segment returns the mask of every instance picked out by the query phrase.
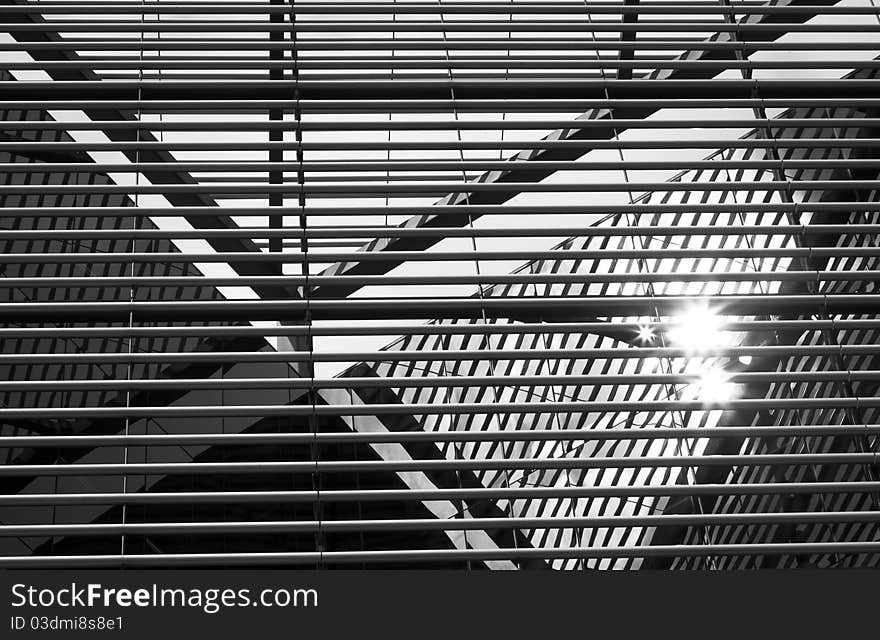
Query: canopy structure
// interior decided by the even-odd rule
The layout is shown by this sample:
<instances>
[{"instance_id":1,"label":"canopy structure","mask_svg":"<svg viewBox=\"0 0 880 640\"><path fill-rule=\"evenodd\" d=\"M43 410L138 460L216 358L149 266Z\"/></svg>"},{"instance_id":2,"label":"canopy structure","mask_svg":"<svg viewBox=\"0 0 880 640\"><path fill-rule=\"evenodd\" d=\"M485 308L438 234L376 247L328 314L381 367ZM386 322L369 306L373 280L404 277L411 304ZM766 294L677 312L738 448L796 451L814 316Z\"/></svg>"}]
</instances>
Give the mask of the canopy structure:
<instances>
[{"instance_id":1,"label":"canopy structure","mask_svg":"<svg viewBox=\"0 0 880 640\"><path fill-rule=\"evenodd\" d=\"M873 567L880 561L880 266L880 77L880 7L871 0L365 1L251 0L6 0L0 11L0 566L255 566L502 569L695 569Z\"/></svg>"}]
</instances>

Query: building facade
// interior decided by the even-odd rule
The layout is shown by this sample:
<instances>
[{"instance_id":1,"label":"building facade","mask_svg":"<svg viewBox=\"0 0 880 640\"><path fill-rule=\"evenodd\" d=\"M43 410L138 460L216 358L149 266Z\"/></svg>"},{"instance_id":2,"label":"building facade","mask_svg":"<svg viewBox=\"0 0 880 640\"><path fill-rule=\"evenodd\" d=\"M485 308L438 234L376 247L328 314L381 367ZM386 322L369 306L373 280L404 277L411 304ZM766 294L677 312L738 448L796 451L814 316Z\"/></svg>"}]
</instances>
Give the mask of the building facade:
<instances>
[{"instance_id":1,"label":"building facade","mask_svg":"<svg viewBox=\"0 0 880 640\"><path fill-rule=\"evenodd\" d=\"M498 2L120 1L77 5L31 1L0 6L0 292L0 564L8 566L257 566L496 569L694 569L874 567L879 559L878 356L877 58L880 53L880 9L870 1Z\"/></svg>"}]
</instances>

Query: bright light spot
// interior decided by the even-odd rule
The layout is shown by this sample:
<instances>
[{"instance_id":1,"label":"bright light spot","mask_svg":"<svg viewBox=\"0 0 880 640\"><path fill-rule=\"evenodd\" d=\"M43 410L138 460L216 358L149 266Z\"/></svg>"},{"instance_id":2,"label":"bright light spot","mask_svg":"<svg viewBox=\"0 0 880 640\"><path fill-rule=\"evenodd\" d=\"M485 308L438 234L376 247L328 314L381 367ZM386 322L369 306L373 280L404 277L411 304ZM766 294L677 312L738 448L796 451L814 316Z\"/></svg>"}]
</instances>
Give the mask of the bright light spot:
<instances>
[{"instance_id":1,"label":"bright light spot","mask_svg":"<svg viewBox=\"0 0 880 640\"><path fill-rule=\"evenodd\" d=\"M707 370L702 376L700 380L697 384L697 397L701 400L708 403L720 403L728 401L732 399L734 395L734 384L730 382L728 377L725 372L721 369L713 367Z\"/></svg>"},{"instance_id":2,"label":"bright light spot","mask_svg":"<svg viewBox=\"0 0 880 640\"><path fill-rule=\"evenodd\" d=\"M638 329L638 337L642 344L652 343L655 339L655 335L654 330L650 326L644 325L640 325Z\"/></svg>"},{"instance_id":3,"label":"bright light spot","mask_svg":"<svg viewBox=\"0 0 880 640\"><path fill-rule=\"evenodd\" d=\"M723 318L705 306L695 306L682 315L674 327L669 330L668 335L674 345L691 352L698 353L726 346L729 341L729 334L721 330L724 323Z\"/></svg>"},{"instance_id":4,"label":"bright light spot","mask_svg":"<svg viewBox=\"0 0 880 640\"><path fill-rule=\"evenodd\" d=\"M745 356L739 356L738 360L741 364L746 365L752 364L751 363L754 357L747 355L743 355Z\"/></svg>"}]
</instances>

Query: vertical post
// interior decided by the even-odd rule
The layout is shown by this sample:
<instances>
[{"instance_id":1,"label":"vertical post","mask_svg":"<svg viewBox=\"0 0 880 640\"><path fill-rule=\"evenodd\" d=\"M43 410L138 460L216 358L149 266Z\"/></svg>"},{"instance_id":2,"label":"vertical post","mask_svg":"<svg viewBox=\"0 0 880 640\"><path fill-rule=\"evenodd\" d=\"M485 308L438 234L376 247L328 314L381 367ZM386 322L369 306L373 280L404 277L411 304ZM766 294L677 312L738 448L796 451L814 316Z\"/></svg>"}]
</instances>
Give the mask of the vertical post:
<instances>
[{"instance_id":1,"label":"vertical post","mask_svg":"<svg viewBox=\"0 0 880 640\"><path fill-rule=\"evenodd\" d=\"M270 80L283 80L284 70L278 63L284 60L285 52L283 48L277 48L273 46L269 51L269 58L270 62L269 75ZM269 207L279 207L279 213L269 215L269 229L281 229L283 225L283 193L269 193ZM284 22L285 16L283 12L274 9L284 5L284 0L271 0L270 23L273 27ZM272 167L269 171L269 185L283 184L283 170ZM283 149L269 148L269 161L275 163L283 162ZM269 122L283 121L283 108L269 108ZM283 141L283 129L269 128L269 143ZM271 237L269 241L269 252L278 252L282 250L283 242L282 238ZM277 29L270 31L270 43L281 43L284 39L284 30ZM280 272L283 268L280 262L276 267Z\"/></svg>"},{"instance_id":2,"label":"vertical post","mask_svg":"<svg viewBox=\"0 0 880 640\"><path fill-rule=\"evenodd\" d=\"M618 61L621 62L633 61L635 56L635 48L621 47L618 54ZM635 25L638 21L638 11L627 11L624 8L622 16L622 23ZM632 67L624 68L622 66L617 68L617 78L625 80L633 79L633 71ZM635 40L637 36L637 30L634 28L621 31L621 41ZM624 0L625 7L636 7L640 0Z\"/></svg>"}]
</instances>

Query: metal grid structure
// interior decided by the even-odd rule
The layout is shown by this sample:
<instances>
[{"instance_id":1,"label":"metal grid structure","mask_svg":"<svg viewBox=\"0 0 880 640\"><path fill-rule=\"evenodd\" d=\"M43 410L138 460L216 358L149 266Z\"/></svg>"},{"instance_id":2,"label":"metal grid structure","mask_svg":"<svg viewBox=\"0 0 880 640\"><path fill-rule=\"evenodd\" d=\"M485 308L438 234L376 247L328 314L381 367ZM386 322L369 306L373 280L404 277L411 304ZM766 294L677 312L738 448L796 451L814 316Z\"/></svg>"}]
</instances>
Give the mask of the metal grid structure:
<instances>
[{"instance_id":1,"label":"metal grid structure","mask_svg":"<svg viewBox=\"0 0 880 640\"><path fill-rule=\"evenodd\" d=\"M0 336L0 566L317 566L576 569L874 567L880 558L878 303L877 106L880 6L863 1L387 1L30 0L0 2L0 264L3 269Z\"/></svg>"}]
</instances>

